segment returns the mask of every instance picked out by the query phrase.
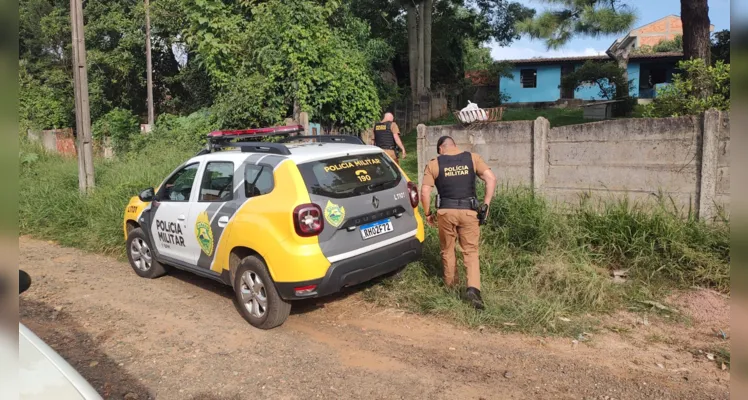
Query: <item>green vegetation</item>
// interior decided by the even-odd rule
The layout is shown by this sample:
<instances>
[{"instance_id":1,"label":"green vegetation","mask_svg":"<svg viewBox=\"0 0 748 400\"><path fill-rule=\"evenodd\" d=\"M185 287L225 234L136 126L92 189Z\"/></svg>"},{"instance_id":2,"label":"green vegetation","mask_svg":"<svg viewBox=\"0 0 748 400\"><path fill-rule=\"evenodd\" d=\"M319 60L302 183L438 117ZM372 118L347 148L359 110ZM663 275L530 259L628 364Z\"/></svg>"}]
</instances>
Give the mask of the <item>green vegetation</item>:
<instances>
[{"instance_id":1,"label":"green vegetation","mask_svg":"<svg viewBox=\"0 0 748 400\"><path fill-rule=\"evenodd\" d=\"M728 223L710 225L675 212L667 198L662 198L658 206L647 206L628 201L596 202L581 196L579 205L563 212L525 188L502 188L493 201L488 224L482 228L481 252L482 291L488 307L484 312L477 312L460 298L462 292L445 290L442 282L437 229L428 227L423 260L409 266L399 280L389 280L366 291L367 298L383 305L403 307L416 312L441 316L473 326L481 325L519 331L576 335L594 328L597 322L594 315L622 308L643 309L638 301L661 300L673 289L694 286L710 287L725 292L729 292L730 232ZM561 125L568 120L569 110L545 110L544 116ZM413 180L417 175L417 161L411 152L401 165ZM627 283L615 285L610 276L612 270L628 270ZM413 153L416 143L416 133L412 132L403 137L404 145ZM537 116L532 110L517 110L516 119L531 119ZM461 261L459 267L463 287L466 281ZM451 123L455 121L443 120L434 124Z\"/></svg>"},{"instance_id":2,"label":"green vegetation","mask_svg":"<svg viewBox=\"0 0 748 400\"><path fill-rule=\"evenodd\" d=\"M730 64L725 64L721 61L717 61L714 66L707 66L698 60L679 61L678 68L684 72L674 75L672 84L666 86L658 92L652 103L648 104L644 110L644 115L648 117L670 117L700 114L710 109L729 110L730 106ZM705 89L710 94L706 97L697 95Z\"/></svg>"}]
</instances>

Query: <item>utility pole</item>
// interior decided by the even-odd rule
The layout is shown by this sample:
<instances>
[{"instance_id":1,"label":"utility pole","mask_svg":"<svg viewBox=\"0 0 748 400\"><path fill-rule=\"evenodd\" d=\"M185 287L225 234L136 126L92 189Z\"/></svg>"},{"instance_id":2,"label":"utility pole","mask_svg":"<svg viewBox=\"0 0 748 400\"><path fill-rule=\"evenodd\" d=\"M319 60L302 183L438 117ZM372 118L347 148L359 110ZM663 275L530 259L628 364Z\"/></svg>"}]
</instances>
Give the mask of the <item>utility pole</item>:
<instances>
[{"instance_id":1,"label":"utility pole","mask_svg":"<svg viewBox=\"0 0 748 400\"><path fill-rule=\"evenodd\" d=\"M148 123L151 129L155 122L155 116L153 100L152 66L151 51L150 19L149 12L149 0L145 0L146 31L146 45L147 77L147 97L148 119Z\"/></svg>"},{"instance_id":2,"label":"utility pole","mask_svg":"<svg viewBox=\"0 0 748 400\"><path fill-rule=\"evenodd\" d=\"M86 193L95 187L93 157L93 145L91 131L90 110L87 75L86 56L82 4L82 0L70 0L70 5L73 59L74 90L75 98L76 126L78 142L79 189L82 193Z\"/></svg>"}]
</instances>

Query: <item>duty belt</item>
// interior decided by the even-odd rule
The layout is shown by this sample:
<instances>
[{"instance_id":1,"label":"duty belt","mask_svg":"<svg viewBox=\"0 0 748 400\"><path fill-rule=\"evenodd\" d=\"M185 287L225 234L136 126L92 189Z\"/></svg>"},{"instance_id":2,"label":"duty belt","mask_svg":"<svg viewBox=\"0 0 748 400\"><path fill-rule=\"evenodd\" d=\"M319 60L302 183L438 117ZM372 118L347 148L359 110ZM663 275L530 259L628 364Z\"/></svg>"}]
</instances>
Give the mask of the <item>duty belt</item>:
<instances>
[{"instance_id":1,"label":"duty belt","mask_svg":"<svg viewBox=\"0 0 748 400\"><path fill-rule=\"evenodd\" d=\"M476 197L469 197L471 198L454 199L444 198L440 198L437 208L442 209L453 209L478 210L478 203Z\"/></svg>"}]
</instances>

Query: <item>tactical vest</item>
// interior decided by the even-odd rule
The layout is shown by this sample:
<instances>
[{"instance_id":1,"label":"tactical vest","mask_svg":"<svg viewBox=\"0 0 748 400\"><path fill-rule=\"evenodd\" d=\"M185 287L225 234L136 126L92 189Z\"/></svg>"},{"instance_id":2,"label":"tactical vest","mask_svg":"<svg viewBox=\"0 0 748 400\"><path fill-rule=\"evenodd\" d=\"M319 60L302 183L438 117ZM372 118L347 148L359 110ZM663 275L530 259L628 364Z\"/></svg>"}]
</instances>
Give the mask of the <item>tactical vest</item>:
<instances>
[{"instance_id":1,"label":"tactical vest","mask_svg":"<svg viewBox=\"0 0 748 400\"><path fill-rule=\"evenodd\" d=\"M395 147L395 141L393 133L391 127L392 122L381 122L376 124L374 128L375 145L383 149L393 150Z\"/></svg>"},{"instance_id":2,"label":"tactical vest","mask_svg":"<svg viewBox=\"0 0 748 400\"><path fill-rule=\"evenodd\" d=\"M435 185L442 203L446 200L456 200L476 198L476 174L471 152L465 152L455 155L441 155L437 157L439 173L435 180ZM445 208L458 208L456 207L450 207L445 204Z\"/></svg>"}]
</instances>

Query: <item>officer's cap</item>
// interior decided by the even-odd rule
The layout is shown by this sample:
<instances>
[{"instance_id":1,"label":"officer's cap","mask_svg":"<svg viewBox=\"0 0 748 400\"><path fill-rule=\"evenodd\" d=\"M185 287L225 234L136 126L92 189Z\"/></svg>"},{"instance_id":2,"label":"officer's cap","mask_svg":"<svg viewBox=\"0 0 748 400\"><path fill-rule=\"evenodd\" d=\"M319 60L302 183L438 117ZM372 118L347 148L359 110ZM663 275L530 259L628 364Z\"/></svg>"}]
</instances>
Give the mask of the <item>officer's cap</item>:
<instances>
[{"instance_id":1,"label":"officer's cap","mask_svg":"<svg viewBox=\"0 0 748 400\"><path fill-rule=\"evenodd\" d=\"M454 140L450 137L452 136L445 135L445 136L440 137L437 142L437 153L440 154L440 148L444 143L448 139L453 141Z\"/></svg>"}]
</instances>

